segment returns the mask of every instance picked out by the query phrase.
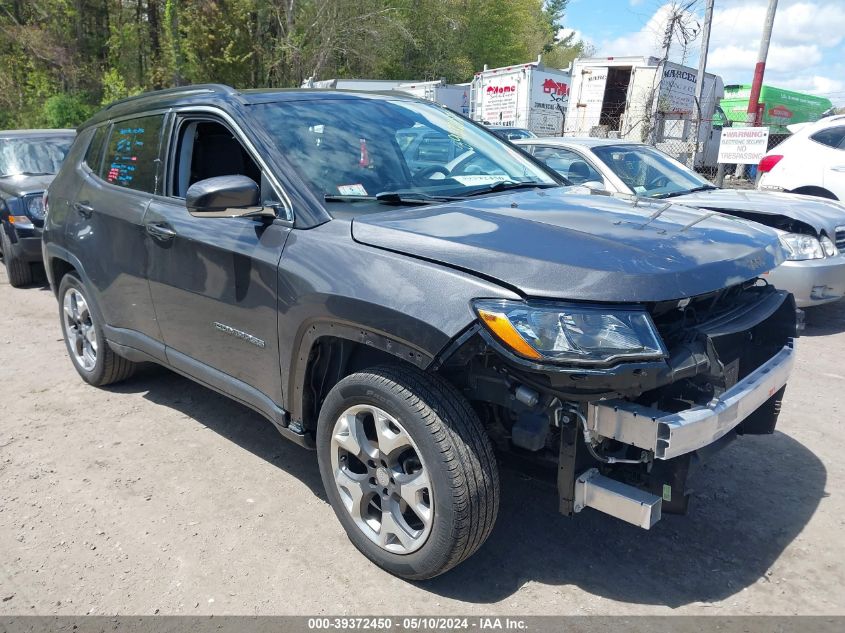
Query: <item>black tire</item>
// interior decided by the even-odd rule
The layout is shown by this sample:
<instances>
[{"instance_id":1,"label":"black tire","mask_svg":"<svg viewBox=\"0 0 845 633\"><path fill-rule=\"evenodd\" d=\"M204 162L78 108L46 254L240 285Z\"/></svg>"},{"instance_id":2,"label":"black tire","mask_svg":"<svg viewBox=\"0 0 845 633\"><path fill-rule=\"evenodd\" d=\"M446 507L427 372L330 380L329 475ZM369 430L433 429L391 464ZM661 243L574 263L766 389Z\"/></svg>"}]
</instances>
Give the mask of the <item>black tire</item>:
<instances>
[{"instance_id":1,"label":"black tire","mask_svg":"<svg viewBox=\"0 0 845 633\"><path fill-rule=\"evenodd\" d=\"M820 187L801 187L789 192L796 194L801 195L818 197L836 201L838 201L838 197L828 190Z\"/></svg>"},{"instance_id":2,"label":"black tire","mask_svg":"<svg viewBox=\"0 0 845 633\"><path fill-rule=\"evenodd\" d=\"M31 284L33 281L32 269L30 264L13 256L12 251L12 246L1 224L0 226L0 240L2 240L2 245L3 259L8 279L11 286L17 288Z\"/></svg>"},{"instance_id":3,"label":"black tire","mask_svg":"<svg viewBox=\"0 0 845 633\"><path fill-rule=\"evenodd\" d=\"M366 557L387 571L402 578L417 580L432 578L447 571L473 554L491 534L497 514L500 496L498 470L490 439L473 409L458 390L440 378L409 367L381 366L345 377L331 390L321 408L316 439L320 471L328 499L351 541ZM401 554L387 551L365 535L344 505L336 484L332 464L332 440L335 424L343 412L356 405L375 406L394 417L415 444L431 483L434 510L429 534L417 551Z\"/></svg>"},{"instance_id":4,"label":"black tire","mask_svg":"<svg viewBox=\"0 0 845 633\"><path fill-rule=\"evenodd\" d=\"M134 374L138 365L116 354L107 343L103 332L100 313L92 297L78 277L71 273L67 273L61 280L58 294L60 319L64 340L71 360L75 368L84 381L94 386L103 386L125 380ZM71 290L83 296L90 312L90 322L96 342L96 358L91 368L84 367L78 357L71 339L68 321L65 315L64 305L66 296Z\"/></svg>"}]
</instances>

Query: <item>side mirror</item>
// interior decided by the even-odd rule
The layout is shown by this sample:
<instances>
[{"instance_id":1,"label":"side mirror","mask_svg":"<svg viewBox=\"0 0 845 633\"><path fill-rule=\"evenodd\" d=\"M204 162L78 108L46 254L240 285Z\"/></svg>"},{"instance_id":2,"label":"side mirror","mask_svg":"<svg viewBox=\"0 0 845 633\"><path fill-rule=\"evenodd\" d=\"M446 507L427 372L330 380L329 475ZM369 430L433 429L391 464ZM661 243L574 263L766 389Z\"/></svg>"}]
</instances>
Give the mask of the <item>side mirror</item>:
<instances>
[{"instance_id":1,"label":"side mirror","mask_svg":"<svg viewBox=\"0 0 845 633\"><path fill-rule=\"evenodd\" d=\"M604 183L597 181L588 181L581 184L590 190L599 191L604 191L605 189Z\"/></svg>"},{"instance_id":2,"label":"side mirror","mask_svg":"<svg viewBox=\"0 0 845 633\"><path fill-rule=\"evenodd\" d=\"M185 204L190 214L199 217L212 217L216 218L256 216L265 217L276 217L275 209L260 206L260 193L259 186L249 177L241 175L231 175L210 178L199 181L190 186L186 194Z\"/></svg>"}]
</instances>

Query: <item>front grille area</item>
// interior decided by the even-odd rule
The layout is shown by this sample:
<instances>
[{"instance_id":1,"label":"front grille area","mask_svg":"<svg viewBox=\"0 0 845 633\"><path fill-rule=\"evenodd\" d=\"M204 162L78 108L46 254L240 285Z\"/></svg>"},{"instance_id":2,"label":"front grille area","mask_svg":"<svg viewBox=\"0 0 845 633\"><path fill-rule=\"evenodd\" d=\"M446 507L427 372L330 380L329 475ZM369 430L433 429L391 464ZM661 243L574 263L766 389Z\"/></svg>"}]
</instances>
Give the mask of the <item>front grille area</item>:
<instances>
[{"instance_id":1,"label":"front grille area","mask_svg":"<svg viewBox=\"0 0 845 633\"><path fill-rule=\"evenodd\" d=\"M841 226L836 228L835 237L835 241L837 248L841 252L839 253L845 252L845 226Z\"/></svg>"},{"instance_id":2,"label":"front grille area","mask_svg":"<svg viewBox=\"0 0 845 633\"><path fill-rule=\"evenodd\" d=\"M755 287L754 281L686 299L661 302L652 306L650 312L658 331L669 349L695 336L694 330L700 325L731 314L745 305L756 301L758 296L764 292L763 288Z\"/></svg>"},{"instance_id":3,"label":"front grille area","mask_svg":"<svg viewBox=\"0 0 845 633\"><path fill-rule=\"evenodd\" d=\"M703 405L767 362L796 336L796 310L792 297L763 284L750 282L681 301L662 302L649 306L652 318L669 351L667 362L672 380L642 394L635 402L667 411L681 411L697 404ZM770 427L777 416L769 415L765 421Z\"/></svg>"},{"instance_id":4,"label":"front grille area","mask_svg":"<svg viewBox=\"0 0 845 633\"><path fill-rule=\"evenodd\" d=\"M742 378L765 362L794 337L796 315L793 301L770 287L751 282L705 295L691 298L688 304L679 306L677 302L665 302L652 307L651 313L657 328L671 354L674 349L680 349L696 341L709 340L721 363L726 366L738 360L738 378Z\"/></svg>"}]
</instances>

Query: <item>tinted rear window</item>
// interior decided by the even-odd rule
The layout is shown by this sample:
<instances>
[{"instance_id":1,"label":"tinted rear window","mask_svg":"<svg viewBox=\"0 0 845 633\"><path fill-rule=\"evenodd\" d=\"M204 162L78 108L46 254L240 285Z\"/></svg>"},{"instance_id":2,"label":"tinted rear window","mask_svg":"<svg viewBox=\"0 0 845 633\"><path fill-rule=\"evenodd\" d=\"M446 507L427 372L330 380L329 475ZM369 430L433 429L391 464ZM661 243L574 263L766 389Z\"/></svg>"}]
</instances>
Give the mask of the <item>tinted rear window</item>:
<instances>
[{"instance_id":1,"label":"tinted rear window","mask_svg":"<svg viewBox=\"0 0 845 633\"><path fill-rule=\"evenodd\" d=\"M97 128L85 154L84 160L85 164L95 172L99 171L101 162L103 145L108 128L108 124Z\"/></svg>"},{"instance_id":2,"label":"tinted rear window","mask_svg":"<svg viewBox=\"0 0 845 633\"><path fill-rule=\"evenodd\" d=\"M159 164L158 159L163 121L163 115L155 115L132 119L123 120L113 124L100 174L107 182L135 190L152 193L156 191Z\"/></svg>"},{"instance_id":3,"label":"tinted rear window","mask_svg":"<svg viewBox=\"0 0 845 633\"><path fill-rule=\"evenodd\" d=\"M844 126L825 129L814 134L810 137L815 141L832 148L841 148L845 147L845 126Z\"/></svg>"}]
</instances>

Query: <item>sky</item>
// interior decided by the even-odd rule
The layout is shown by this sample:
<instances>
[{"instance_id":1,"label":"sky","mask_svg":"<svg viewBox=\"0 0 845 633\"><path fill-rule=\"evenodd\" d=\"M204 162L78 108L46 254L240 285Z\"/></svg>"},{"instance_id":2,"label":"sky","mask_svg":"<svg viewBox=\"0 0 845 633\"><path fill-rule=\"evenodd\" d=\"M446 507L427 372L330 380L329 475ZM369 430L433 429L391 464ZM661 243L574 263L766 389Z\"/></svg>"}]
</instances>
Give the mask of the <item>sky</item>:
<instances>
[{"instance_id":1,"label":"sky","mask_svg":"<svg viewBox=\"0 0 845 633\"><path fill-rule=\"evenodd\" d=\"M779 0L764 81L768 85L826 96L837 106L845 106L845 0ZM566 26L594 47L597 56L660 55L663 34L672 3L665 0L570 0L564 21ZM707 71L721 76L725 84L750 83L757 57L768 0L715 0ZM701 42L697 34L684 51L683 43L677 38L673 40L669 59L697 67ZM703 21L705 0L696 0L686 23L694 31Z\"/></svg>"}]
</instances>

